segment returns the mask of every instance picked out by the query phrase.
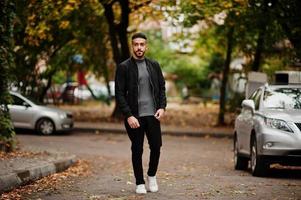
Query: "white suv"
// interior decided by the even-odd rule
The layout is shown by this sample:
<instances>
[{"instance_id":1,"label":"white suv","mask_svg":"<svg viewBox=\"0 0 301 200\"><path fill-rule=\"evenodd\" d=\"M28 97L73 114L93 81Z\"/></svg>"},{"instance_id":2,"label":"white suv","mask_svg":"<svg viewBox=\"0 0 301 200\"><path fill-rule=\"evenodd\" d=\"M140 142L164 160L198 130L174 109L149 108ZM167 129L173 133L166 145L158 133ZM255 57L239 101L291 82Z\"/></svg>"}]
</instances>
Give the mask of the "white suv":
<instances>
[{"instance_id":1,"label":"white suv","mask_svg":"<svg viewBox=\"0 0 301 200\"><path fill-rule=\"evenodd\" d=\"M255 176L264 176L272 163L278 163L288 165L301 165L301 84L298 85L266 85L259 88L250 96L250 98L242 102L242 109L235 122L234 139L234 157L235 169L240 170L247 169L250 160L252 174Z\"/></svg>"}]
</instances>

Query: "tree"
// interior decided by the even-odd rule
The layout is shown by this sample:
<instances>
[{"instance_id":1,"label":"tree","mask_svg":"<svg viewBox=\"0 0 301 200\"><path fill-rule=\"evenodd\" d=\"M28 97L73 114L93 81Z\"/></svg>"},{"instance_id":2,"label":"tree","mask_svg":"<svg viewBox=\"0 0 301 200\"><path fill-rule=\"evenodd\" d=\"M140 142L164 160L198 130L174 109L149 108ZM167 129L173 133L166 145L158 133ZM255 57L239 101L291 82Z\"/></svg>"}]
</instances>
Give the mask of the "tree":
<instances>
[{"instance_id":1,"label":"tree","mask_svg":"<svg viewBox=\"0 0 301 200\"><path fill-rule=\"evenodd\" d=\"M280 24L284 31L286 35L292 44L294 48L296 57L299 62L300 62L301 54L301 36L300 38L301 32L301 14L300 12L301 2L297 0L276 0L271 2L274 8L274 12L273 13L276 18L277 22Z\"/></svg>"},{"instance_id":2,"label":"tree","mask_svg":"<svg viewBox=\"0 0 301 200\"><path fill-rule=\"evenodd\" d=\"M78 7L78 3L71 1L64 2L60 1L53 2L49 1L18 1L16 6L17 8L17 21L14 36L16 47L15 55L16 57L16 67L20 72L17 76L17 83L22 92L38 99L42 100L47 91L51 85L53 75L57 72L57 67L50 68L47 63L54 57L61 48L74 38L73 32L69 30L70 19L73 15L69 14ZM42 60L47 61L45 62L46 70L42 71L36 65ZM44 85L41 79L44 79L48 82Z\"/></svg>"},{"instance_id":3,"label":"tree","mask_svg":"<svg viewBox=\"0 0 301 200\"><path fill-rule=\"evenodd\" d=\"M248 55L252 63L250 66L250 70L255 71L263 71L262 65L265 64L266 58L272 57L278 54L277 56L285 57L283 55L287 56L286 53L282 55L277 52L275 46L278 43L287 39L285 34L277 20L278 11L276 7L275 1L267 0L248 0L248 9L242 14L243 23L239 31L241 34L238 44L238 48L246 55Z\"/></svg>"},{"instance_id":4,"label":"tree","mask_svg":"<svg viewBox=\"0 0 301 200\"><path fill-rule=\"evenodd\" d=\"M262 54L264 50L265 36L266 36L267 28L266 28L268 25L270 21L270 14L268 11L268 3L265 1L263 1L262 9L256 12L256 15L257 19L259 18L260 20L256 20L257 22L258 23L254 25L258 27L258 37L256 43L256 50L254 56L254 60L252 66L252 71L259 71L261 61L262 57ZM253 9L256 8L256 5L252 4L254 5L251 4Z\"/></svg>"},{"instance_id":5,"label":"tree","mask_svg":"<svg viewBox=\"0 0 301 200\"><path fill-rule=\"evenodd\" d=\"M231 59L234 49L236 41L236 29L242 24L240 16L241 16L247 6L247 2L244 0L233 0L229 1L192 1L188 2L186 1L181 4L182 12L186 13L187 19L186 25L191 26L198 23L201 20L205 21L208 26L219 26L220 34L224 35L225 40L220 42L225 45L226 52L225 59L223 69L223 73L222 82L220 90L220 106L218 118L218 124L224 124L224 116L226 108L226 89L230 67Z\"/></svg>"},{"instance_id":6,"label":"tree","mask_svg":"<svg viewBox=\"0 0 301 200\"><path fill-rule=\"evenodd\" d=\"M300 62L301 54L301 41L300 37L301 31L301 14L299 11L300 5L301 7L301 2L297 0L291 0L287 1L279 0L268 0L262 1L254 0L250 0L250 4L255 12L254 18L261 24L259 31L263 32L265 29L268 34L264 34L263 38L267 41L267 45L263 42L257 43L261 46L266 47L272 50L276 48L276 44L285 41L289 41L291 45L282 46L279 50L287 53L283 55L289 58L291 64L294 65L294 62ZM256 60L256 56L254 62L254 64ZM288 50L284 49L287 48Z\"/></svg>"},{"instance_id":7,"label":"tree","mask_svg":"<svg viewBox=\"0 0 301 200\"><path fill-rule=\"evenodd\" d=\"M99 60L106 61L107 54L103 52L106 40L104 36L106 33L106 27L104 27L103 9L101 5L97 0L79 1L70 0L62 1L63 0L55 1L45 0L47 1L18 1L17 8L17 19L15 35L17 68L20 72L17 77L17 82L22 91L43 101L45 95L52 84L53 76L60 71L75 71L78 69L70 69L70 59L74 54L83 54L86 62L86 72L90 69L99 72L101 68L107 68L106 62L95 62ZM45 61L46 68L42 71L37 68L37 64L41 59ZM93 55L89 52L89 48L97 46L101 51L95 51ZM96 45L94 41L99 41Z\"/></svg>"},{"instance_id":8,"label":"tree","mask_svg":"<svg viewBox=\"0 0 301 200\"><path fill-rule=\"evenodd\" d=\"M0 25L0 128L1 132L0 139L0 144L1 149L0 150L13 150L15 143L15 135L12 123L10 117L8 107L7 105L11 103L11 98L9 93L8 88L10 81L11 75L10 75L13 64L14 66L14 61L12 52L13 48L13 23L15 16L15 6L14 2L8 0L0 1L0 20L1 18Z\"/></svg>"},{"instance_id":9,"label":"tree","mask_svg":"<svg viewBox=\"0 0 301 200\"><path fill-rule=\"evenodd\" d=\"M219 125L223 125L225 122L224 117L226 109L226 91L228 80L228 75L230 70L230 66L231 58L233 50L234 42L233 38L234 32L235 29L233 25L230 25L229 29L228 27L227 38L227 46L226 57L223 70L223 76L220 91L220 106L218 118L218 123Z\"/></svg>"}]
</instances>

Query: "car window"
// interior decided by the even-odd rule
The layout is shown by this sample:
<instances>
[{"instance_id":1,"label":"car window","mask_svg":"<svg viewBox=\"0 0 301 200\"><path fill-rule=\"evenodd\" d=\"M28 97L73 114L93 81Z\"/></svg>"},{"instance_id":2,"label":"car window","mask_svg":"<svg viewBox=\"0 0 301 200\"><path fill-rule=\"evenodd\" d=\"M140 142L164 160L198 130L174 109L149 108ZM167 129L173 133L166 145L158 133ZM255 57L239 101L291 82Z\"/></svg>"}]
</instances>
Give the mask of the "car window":
<instances>
[{"instance_id":1,"label":"car window","mask_svg":"<svg viewBox=\"0 0 301 200\"><path fill-rule=\"evenodd\" d=\"M23 104L25 101L18 97L14 95L12 95L13 100L12 104L15 105L19 105L23 106L25 104Z\"/></svg>"},{"instance_id":2,"label":"car window","mask_svg":"<svg viewBox=\"0 0 301 200\"><path fill-rule=\"evenodd\" d=\"M45 104L30 96L25 96L24 94L24 98L25 97L33 103L37 105L45 105Z\"/></svg>"},{"instance_id":3,"label":"car window","mask_svg":"<svg viewBox=\"0 0 301 200\"><path fill-rule=\"evenodd\" d=\"M251 95L250 100L251 98L254 102L255 106L255 110L258 110L260 105L260 99L262 92L262 91L263 90L259 89L257 90Z\"/></svg>"},{"instance_id":4,"label":"car window","mask_svg":"<svg viewBox=\"0 0 301 200\"><path fill-rule=\"evenodd\" d=\"M271 89L269 88L265 90L263 101L264 107L274 109L301 109L301 88L283 88Z\"/></svg>"},{"instance_id":5,"label":"car window","mask_svg":"<svg viewBox=\"0 0 301 200\"><path fill-rule=\"evenodd\" d=\"M257 94L259 90L257 90L254 92L253 93L249 98L250 100L251 98L254 102L255 97Z\"/></svg>"}]
</instances>

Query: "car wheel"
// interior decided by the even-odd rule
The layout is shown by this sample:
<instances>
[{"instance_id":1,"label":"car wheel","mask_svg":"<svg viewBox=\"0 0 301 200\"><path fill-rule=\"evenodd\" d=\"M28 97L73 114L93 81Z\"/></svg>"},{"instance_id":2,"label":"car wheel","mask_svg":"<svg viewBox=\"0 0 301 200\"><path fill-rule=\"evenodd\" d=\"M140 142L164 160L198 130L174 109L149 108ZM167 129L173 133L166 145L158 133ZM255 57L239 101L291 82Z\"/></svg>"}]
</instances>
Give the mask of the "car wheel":
<instances>
[{"instance_id":1,"label":"car wheel","mask_svg":"<svg viewBox=\"0 0 301 200\"><path fill-rule=\"evenodd\" d=\"M237 170L246 170L248 167L248 163L249 159L245 157L240 156L239 153L238 149L237 136L235 136L234 139L234 168Z\"/></svg>"},{"instance_id":2,"label":"car wheel","mask_svg":"<svg viewBox=\"0 0 301 200\"><path fill-rule=\"evenodd\" d=\"M269 167L269 164L265 161L258 155L257 148L257 142L255 137L253 137L251 143L251 171L253 176L257 176L260 177L265 176L268 171Z\"/></svg>"},{"instance_id":3,"label":"car wheel","mask_svg":"<svg viewBox=\"0 0 301 200\"><path fill-rule=\"evenodd\" d=\"M37 123L36 128L37 132L43 135L50 135L54 133L55 132L55 128L54 124L51 120L47 118L42 118L44 119L40 119Z\"/></svg>"}]
</instances>

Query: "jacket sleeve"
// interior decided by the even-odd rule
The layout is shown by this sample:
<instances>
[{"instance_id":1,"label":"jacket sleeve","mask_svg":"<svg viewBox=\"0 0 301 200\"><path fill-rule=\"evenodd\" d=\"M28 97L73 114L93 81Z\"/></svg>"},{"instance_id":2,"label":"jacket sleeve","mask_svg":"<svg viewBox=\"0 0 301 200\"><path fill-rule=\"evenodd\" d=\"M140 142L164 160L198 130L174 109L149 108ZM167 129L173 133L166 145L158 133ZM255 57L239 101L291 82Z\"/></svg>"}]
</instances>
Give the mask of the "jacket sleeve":
<instances>
[{"instance_id":1,"label":"jacket sleeve","mask_svg":"<svg viewBox=\"0 0 301 200\"><path fill-rule=\"evenodd\" d=\"M163 109L165 109L167 104L166 97L166 93L165 82L161 68L159 64L159 63L156 62L157 66L158 75L159 85L159 107Z\"/></svg>"},{"instance_id":2,"label":"jacket sleeve","mask_svg":"<svg viewBox=\"0 0 301 200\"><path fill-rule=\"evenodd\" d=\"M126 100L127 87L125 86L127 85L126 80L127 75L125 74L127 73L126 66L120 64L117 67L115 75L115 93L116 103L119 108L125 117L127 118L131 116L132 116L132 114L129 106Z\"/></svg>"}]
</instances>

